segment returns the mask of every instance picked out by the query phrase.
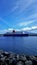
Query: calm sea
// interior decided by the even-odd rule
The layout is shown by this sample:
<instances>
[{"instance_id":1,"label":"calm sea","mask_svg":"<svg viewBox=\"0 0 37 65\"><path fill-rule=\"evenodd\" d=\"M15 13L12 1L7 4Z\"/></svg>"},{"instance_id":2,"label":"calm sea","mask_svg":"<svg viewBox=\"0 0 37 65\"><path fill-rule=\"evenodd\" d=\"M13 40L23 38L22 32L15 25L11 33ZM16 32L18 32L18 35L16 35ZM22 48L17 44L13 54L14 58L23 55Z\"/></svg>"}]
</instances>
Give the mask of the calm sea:
<instances>
[{"instance_id":1,"label":"calm sea","mask_svg":"<svg viewBox=\"0 0 37 65\"><path fill-rule=\"evenodd\" d=\"M35 36L31 37L33 36L29 37L0 37L0 49L5 50L3 51L13 52L19 54L17 53L21 54L32 55L37 55L37 36L33 37Z\"/></svg>"}]
</instances>

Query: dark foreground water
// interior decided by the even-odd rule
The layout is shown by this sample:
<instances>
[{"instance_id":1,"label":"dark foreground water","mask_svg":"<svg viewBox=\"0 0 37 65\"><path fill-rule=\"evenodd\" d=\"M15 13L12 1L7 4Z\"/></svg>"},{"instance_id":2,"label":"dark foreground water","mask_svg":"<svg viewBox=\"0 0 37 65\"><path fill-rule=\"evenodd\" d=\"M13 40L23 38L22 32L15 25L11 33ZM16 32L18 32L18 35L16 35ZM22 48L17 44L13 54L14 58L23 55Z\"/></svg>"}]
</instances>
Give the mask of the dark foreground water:
<instances>
[{"instance_id":1,"label":"dark foreground water","mask_svg":"<svg viewBox=\"0 0 37 65\"><path fill-rule=\"evenodd\" d=\"M21 54L32 55L37 55L37 36L33 37L35 36L31 37L0 37L0 49L5 50L3 51L13 52L19 54L17 53Z\"/></svg>"}]
</instances>

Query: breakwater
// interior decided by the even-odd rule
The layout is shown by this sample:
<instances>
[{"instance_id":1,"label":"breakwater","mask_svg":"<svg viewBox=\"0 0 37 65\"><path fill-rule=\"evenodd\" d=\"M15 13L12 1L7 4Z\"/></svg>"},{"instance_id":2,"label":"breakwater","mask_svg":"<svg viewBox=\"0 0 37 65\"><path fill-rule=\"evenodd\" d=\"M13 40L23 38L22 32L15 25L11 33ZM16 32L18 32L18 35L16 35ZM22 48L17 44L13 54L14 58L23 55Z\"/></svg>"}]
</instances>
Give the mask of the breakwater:
<instances>
[{"instance_id":1,"label":"breakwater","mask_svg":"<svg viewBox=\"0 0 37 65\"><path fill-rule=\"evenodd\" d=\"M37 56L32 56L34 55L30 56L29 54L29 56L24 54L19 55L21 54L16 54L12 52L8 52L1 50L0 51L0 65L37 65Z\"/></svg>"}]
</instances>

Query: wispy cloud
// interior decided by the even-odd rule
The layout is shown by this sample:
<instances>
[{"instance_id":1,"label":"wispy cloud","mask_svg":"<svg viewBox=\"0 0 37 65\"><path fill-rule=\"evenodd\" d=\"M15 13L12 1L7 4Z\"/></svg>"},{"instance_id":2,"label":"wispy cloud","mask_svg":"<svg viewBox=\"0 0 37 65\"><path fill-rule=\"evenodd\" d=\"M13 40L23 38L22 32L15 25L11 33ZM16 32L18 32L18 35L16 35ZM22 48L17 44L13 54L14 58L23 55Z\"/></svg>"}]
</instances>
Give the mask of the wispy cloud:
<instances>
[{"instance_id":1,"label":"wispy cloud","mask_svg":"<svg viewBox=\"0 0 37 65\"><path fill-rule=\"evenodd\" d=\"M21 12L23 12L23 14L26 14L24 15L25 17L20 18L21 20L28 20L28 19L35 20L37 19L37 0L19 0L19 1L17 1L18 4L17 4L18 7L17 9L20 9L18 10L18 15L20 12L21 14L19 15L19 16L17 16L17 18L20 17L20 15L22 15L22 13ZM30 14L29 16L28 14ZM16 14L17 14L17 13ZM27 15L28 15L28 16Z\"/></svg>"},{"instance_id":2,"label":"wispy cloud","mask_svg":"<svg viewBox=\"0 0 37 65\"><path fill-rule=\"evenodd\" d=\"M30 20L32 21L22 22L17 25L22 26L26 26L35 22L35 20Z\"/></svg>"},{"instance_id":3,"label":"wispy cloud","mask_svg":"<svg viewBox=\"0 0 37 65\"><path fill-rule=\"evenodd\" d=\"M31 15L26 18L26 19L30 19L37 20L37 13L35 13Z\"/></svg>"},{"instance_id":4,"label":"wispy cloud","mask_svg":"<svg viewBox=\"0 0 37 65\"><path fill-rule=\"evenodd\" d=\"M13 20L13 22L11 21L12 24L9 23L9 21L6 21L5 19L2 18L0 18L0 21L1 21L6 24L9 28L8 30L13 30L11 28L12 27L12 24L14 25L14 28L18 28L18 25L20 29L23 26L25 27L21 29L30 30L34 28L36 29L37 27L31 27L31 28L27 27L28 25L30 25L36 22L37 25L37 0L15 0L15 1L11 1L9 0L9 3L6 0L5 3L3 3L4 4L4 6L2 5L0 9L1 9L1 12L3 8L4 8L3 13L5 12L5 13L7 13L7 15L9 14L12 13L11 15L12 17L9 17L7 16L8 18L7 19L9 18ZM14 20L14 18L12 19L13 16L17 19ZM5 31L7 31L6 29ZM15 22L16 22L16 25ZM26 26L26 29L25 26ZM3 8L2 7L3 6ZM8 6L6 7L6 6ZM24 14L22 15L22 14ZM21 21L23 21L21 22ZM15 2L16 1L16 2ZM4 7L5 6L5 7ZM8 12L7 12L8 11ZM0 13L1 14L1 13ZM21 16L20 15L21 15ZM21 20L20 20L21 19ZM19 21L18 20L19 20ZM18 23L17 23L18 22ZM18 29L17 30L18 30Z\"/></svg>"},{"instance_id":5,"label":"wispy cloud","mask_svg":"<svg viewBox=\"0 0 37 65\"><path fill-rule=\"evenodd\" d=\"M26 10L34 1L32 0L18 0L20 1L16 1L18 2L16 3L19 9L18 13L20 13Z\"/></svg>"},{"instance_id":6,"label":"wispy cloud","mask_svg":"<svg viewBox=\"0 0 37 65\"><path fill-rule=\"evenodd\" d=\"M34 2L34 0L18 0L15 2L14 7L12 7L13 5L11 6L11 10L10 13L14 12L15 10L17 10L16 14L22 13L21 12L25 11L26 12L26 11L29 7ZM10 10L10 7L9 10ZM12 3L13 4L13 3Z\"/></svg>"},{"instance_id":7,"label":"wispy cloud","mask_svg":"<svg viewBox=\"0 0 37 65\"><path fill-rule=\"evenodd\" d=\"M11 10L10 14L11 13L14 12L17 8L18 10L18 6L15 5Z\"/></svg>"}]
</instances>

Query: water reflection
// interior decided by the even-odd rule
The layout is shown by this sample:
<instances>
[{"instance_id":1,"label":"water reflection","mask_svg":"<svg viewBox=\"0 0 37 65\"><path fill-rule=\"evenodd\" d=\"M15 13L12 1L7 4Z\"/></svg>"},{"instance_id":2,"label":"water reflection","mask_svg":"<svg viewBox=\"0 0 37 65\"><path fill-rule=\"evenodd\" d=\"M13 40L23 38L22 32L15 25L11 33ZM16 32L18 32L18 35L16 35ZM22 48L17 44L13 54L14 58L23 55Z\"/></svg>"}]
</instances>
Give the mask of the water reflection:
<instances>
[{"instance_id":1,"label":"water reflection","mask_svg":"<svg viewBox=\"0 0 37 65\"><path fill-rule=\"evenodd\" d=\"M0 49L6 50L7 51L11 51L16 53L29 55L31 54L32 55L37 55L37 37L0 37Z\"/></svg>"}]
</instances>

